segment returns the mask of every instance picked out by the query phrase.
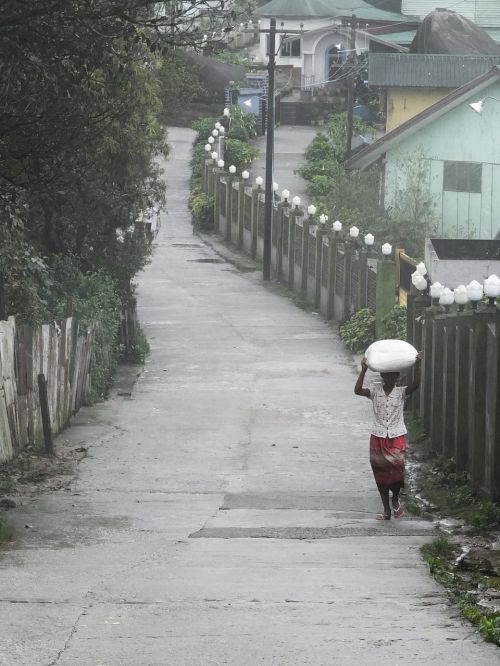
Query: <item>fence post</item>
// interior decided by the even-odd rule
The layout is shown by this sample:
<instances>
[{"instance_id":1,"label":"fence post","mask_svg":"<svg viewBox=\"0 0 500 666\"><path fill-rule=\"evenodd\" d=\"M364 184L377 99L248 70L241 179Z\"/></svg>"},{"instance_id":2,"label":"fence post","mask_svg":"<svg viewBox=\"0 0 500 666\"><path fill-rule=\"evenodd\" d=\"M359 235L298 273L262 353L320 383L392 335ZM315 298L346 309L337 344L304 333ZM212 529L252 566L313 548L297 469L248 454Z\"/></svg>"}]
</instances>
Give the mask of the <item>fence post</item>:
<instances>
[{"instance_id":1,"label":"fence post","mask_svg":"<svg viewBox=\"0 0 500 666\"><path fill-rule=\"evenodd\" d=\"M53 454L53 445L49 406L48 400L47 385L45 374L41 373L38 376L38 381L39 397L41 412L45 449L46 453Z\"/></svg>"},{"instance_id":2,"label":"fence post","mask_svg":"<svg viewBox=\"0 0 500 666\"><path fill-rule=\"evenodd\" d=\"M317 227L316 234L315 257L315 307L319 308L321 304L321 283L323 267L323 238L326 233L326 224L322 224Z\"/></svg>"},{"instance_id":3,"label":"fence post","mask_svg":"<svg viewBox=\"0 0 500 666\"><path fill-rule=\"evenodd\" d=\"M232 187L234 178L231 173L228 175L224 172L225 178L225 198L226 220L226 228L225 241L231 241L232 233Z\"/></svg>"},{"instance_id":4,"label":"fence post","mask_svg":"<svg viewBox=\"0 0 500 666\"><path fill-rule=\"evenodd\" d=\"M485 428L484 409L486 398L486 352L486 328L488 317L488 312L482 311L475 311L472 315L472 326L469 339L469 355L468 412L469 434L468 442L469 460L469 470L472 483L476 488L483 488L484 481Z\"/></svg>"},{"instance_id":5,"label":"fence post","mask_svg":"<svg viewBox=\"0 0 500 666\"><path fill-rule=\"evenodd\" d=\"M470 350L469 339L471 328L471 312L458 313L455 336L455 375L454 398L454 426L452 439L453 453L458 469L466 470L468 466L468 433L469 429L468 416L468 392L467 388L469 379L469 354Z\"/></svg>"},{"instance_id":6,"label":"fence post","mask_svg":"<svg viewBox=\"0 0 500 666\"><path fill-rule=\"evenodd\" d=\"M383 259L378 261L377 267L376 302L376 332L377 338L382 337L382 319L391 311L395 304L396 280L395 262L393 260Z\"/></svg>"},{"instance_id":7,"label":"fence post","mask_svg":"<svg viewBox=\"0 0 500 666\"><path fill-rule=\"evenodd\" d=\"M284 222L285 210L291 206L286 199L283 202L279 204L277 209L278 221L278 236L276 249L277 257L276 275L278 280L282 280L283 252L284 226Z\"/></svg>"},{"instance_id":8,"label":"fence post","mask_svg":"<svg viewBox=\"0 0 500 666\"><path fill-rule=\"evenodd\" d=\"M259 185L257 188L253 188L252 193L251 223L251 255L254 260L257 255L257 240L258 232L259 210L259 205L262 189Z\"/></svg>"},{"instance_id":9,"label":"fence post","mask_svg":"<svg viewBox=\"0 0 500 666\"><path fill-rule=\"evenodd\" d=\"M245 188L244 184L241 180L237 179L236 182L238 192L237 201L237 217L238 239L238 246L240 249L243 248L244 242L244 224L245 202Z\"/></svg>"},{"instance_id":10,"label":"fence post","mask_svg":"<svg viewBox=\"0 0 500 666\"><path fill-rule=\"evenodd\" d=\"M351 269L353 245L349 239L344 242L345 255L344 253L344 299L342 315L342 320L344 321L350 318L352 311L351 305L352 301L351 286Z\"/></svg>"},{"instance_id":11,"label":"fence post","mask_svg":"<svg viewBox=\"0 0 500 666\"><path fill-rule=\"evenodd\" d=\"M291 209L289 215L289 231L288 254L288 284L289 288L294 288L295 263L295 236L296 238L295 230L297 213L295 209Z\"/></svg>"},{"instance_id":12,"label":"fence post","mask_svg":"<svg viewBox=\"0 0 500 666\"><path fill-rule=\"evenodd\" d=\"M500 377L500 313L497 309L496 316L497 321L488 324L487 331L487 345L486 349L487 359L486 398L486 431L485 435L486 445L486 467L485 471L486 483L491 497L496 498L500 495L500 410L498 406L500 402L500 388L498 384Z\"/></svg>"},{"instance_id":13,"label":"fence post","mask_svg":"<svg viewBox=\"0 0 500 666\"><path fill-rule=\"evenodd\" d=\"M300 293L305 299L307 296L308 267L310 234L309 231L313 222L311 216L303 218L302 242L301 253L301 284Z\"/></svg>"},{"instance_id":14,"label":"fence post","mask_svg":"<svg viewBox=\"0 0 500 666\"><path fill-rule=\"evenodd\" d=\"M328 271L328 289L327 312L327 319L332 319L334 315L334 304L336 284L336 275L337 253L339 238L339 232L333 231L329 233Z\"/></svg>"}]
</instances>

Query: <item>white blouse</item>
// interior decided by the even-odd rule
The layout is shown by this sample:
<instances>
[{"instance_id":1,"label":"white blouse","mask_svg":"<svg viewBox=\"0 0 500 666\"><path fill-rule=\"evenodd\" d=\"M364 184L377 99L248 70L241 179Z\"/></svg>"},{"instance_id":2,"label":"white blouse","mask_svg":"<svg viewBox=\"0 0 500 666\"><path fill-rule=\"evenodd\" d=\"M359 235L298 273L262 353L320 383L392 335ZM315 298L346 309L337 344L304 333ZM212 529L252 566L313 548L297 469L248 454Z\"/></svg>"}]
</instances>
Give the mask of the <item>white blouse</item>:
<instances>
[{"instance_id":1,"label":"white blouse","mask_svg":"<svg viewBox=\"0 0 500 666\"><path fill-rule=\"evenodd\" d=\"M392 438L407 434L403 413L406 394L406 387L395 386L389 395L385 394L382 381L373 385L370 389L370 397L372 401L374 416L374 420L372 428L372 433L379 437L387 437Z\"/></svg>"}]
</instances>

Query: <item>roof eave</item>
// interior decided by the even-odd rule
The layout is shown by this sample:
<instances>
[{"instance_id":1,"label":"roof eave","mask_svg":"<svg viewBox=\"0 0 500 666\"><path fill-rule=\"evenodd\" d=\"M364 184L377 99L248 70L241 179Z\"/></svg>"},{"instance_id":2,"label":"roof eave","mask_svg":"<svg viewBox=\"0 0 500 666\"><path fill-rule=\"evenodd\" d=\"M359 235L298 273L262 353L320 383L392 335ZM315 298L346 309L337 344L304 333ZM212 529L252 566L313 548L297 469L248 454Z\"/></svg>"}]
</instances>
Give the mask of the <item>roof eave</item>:
<instances>
[{"instance_id":1,"label":"roof eave","mask_svg":"<svg viewBox=\"0 0 500 666\"><path fill-rule=\"evenodd\" d=\"M492 67L489 71L455 90L425 109L415 116L384 135L374 143L346 161L345 166L346 170L364 169L372 164L394 143L409 135L435 118L439 117L456 106L474 90L480 91L489 85L495 79L500 79L500 71L499 67Z\"/></svg>"}]
</instances>

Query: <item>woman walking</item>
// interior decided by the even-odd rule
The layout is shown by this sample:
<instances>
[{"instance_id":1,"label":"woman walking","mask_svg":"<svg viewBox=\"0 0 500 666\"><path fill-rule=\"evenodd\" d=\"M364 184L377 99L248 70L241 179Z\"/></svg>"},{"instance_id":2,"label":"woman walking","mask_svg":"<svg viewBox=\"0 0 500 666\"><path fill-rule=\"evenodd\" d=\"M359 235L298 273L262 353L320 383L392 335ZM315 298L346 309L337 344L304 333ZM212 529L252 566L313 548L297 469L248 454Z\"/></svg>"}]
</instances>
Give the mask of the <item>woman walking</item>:
<instances>
[{"instance_id":1,"label":"woman walking","mask_svg":"<svg viewBox=\"0 0 500 666\"><path fill-rule=\"evenodd\" d=\"M413 382L407 388L396 385L400 376L400 372L381 373L382 382L378 382L369 389L362 386L368 366L365 357L361 362L361 371L354 389L355 394L372 399L374 419L370 441L370 462L383 505L383 513L376 516L376 520L390 520L393 514L395 518L401 518L404 514L404 508L399 498L400 492L404 486L406 439L407 431L403 417L404 401L420 386L420 367L422 354L418 353L416 360Z\"/></svg>"}]
</instances>

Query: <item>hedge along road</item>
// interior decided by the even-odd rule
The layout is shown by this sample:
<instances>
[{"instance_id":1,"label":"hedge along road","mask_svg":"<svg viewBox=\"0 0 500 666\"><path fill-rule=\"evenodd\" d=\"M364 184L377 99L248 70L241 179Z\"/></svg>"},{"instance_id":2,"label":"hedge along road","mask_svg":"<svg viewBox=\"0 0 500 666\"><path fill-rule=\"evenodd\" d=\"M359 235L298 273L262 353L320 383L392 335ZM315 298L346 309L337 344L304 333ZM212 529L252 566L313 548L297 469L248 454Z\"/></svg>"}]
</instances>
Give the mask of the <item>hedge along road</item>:
<instances>
[{"instance_id":1,"label":"hedge along road","mask_svg":"<svg viewBox=\"0 0 500 666\"><path fill-rule=\"evenodd\" d=\"M151 354L130 398L114 394L108 402L83 410L61 438L73 444L85 441L90 448L73 485L11 512L20 537L14 546L1 551L0 665L46 666L299 665L455 664L468 663L484 666L498 662L496 648L481 641L450 606L419 557L419 546L434 536L431 524L414 520L377 523L372 517L380 509L369 466L367 441L370 403L352 395L356 371L336 336L319 317L302 311L261 284L260 273L240 273L192 234L187 207L188 165L192 132L178 128L172 134L172 154L166 168L169 191L169 215L164 218L153 262L140 278L140 315L151 343Z\"/></svg>"}]
</instances>

